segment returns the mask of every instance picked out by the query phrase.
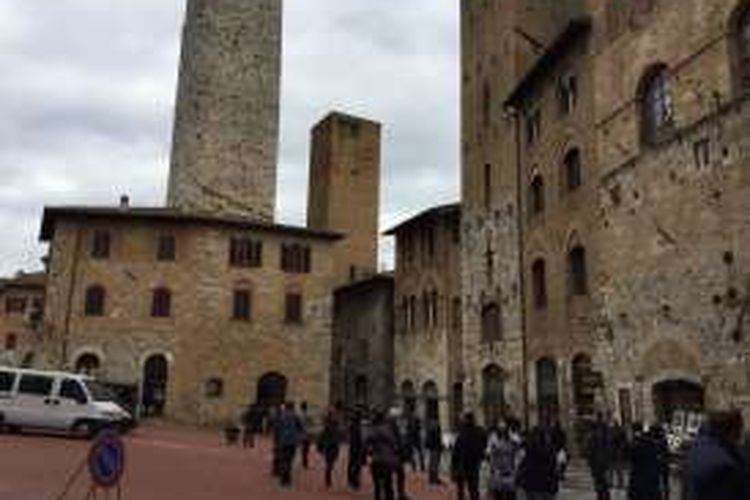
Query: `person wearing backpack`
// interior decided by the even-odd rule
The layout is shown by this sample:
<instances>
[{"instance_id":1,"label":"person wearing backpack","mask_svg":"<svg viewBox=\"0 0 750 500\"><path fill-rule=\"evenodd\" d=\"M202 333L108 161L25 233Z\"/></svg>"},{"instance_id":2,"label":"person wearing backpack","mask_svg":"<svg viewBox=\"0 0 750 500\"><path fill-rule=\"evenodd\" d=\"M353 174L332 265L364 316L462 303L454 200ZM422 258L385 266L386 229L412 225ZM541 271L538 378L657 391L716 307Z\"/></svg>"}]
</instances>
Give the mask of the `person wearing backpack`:
<instances>
[{"instance_id":1,"label":"person wearing backpack","mask_svg":"<svg viewBox=\"0 0 750 500\"><path fill-rule=\"evenodd\" d=\"M520 446L511 437L507 427L501 427L492 431L488 443L488 454L489 468L488 491L494 500L517 500L516 489L518 467L520 460Z\"/></svg>"}]
</instances>

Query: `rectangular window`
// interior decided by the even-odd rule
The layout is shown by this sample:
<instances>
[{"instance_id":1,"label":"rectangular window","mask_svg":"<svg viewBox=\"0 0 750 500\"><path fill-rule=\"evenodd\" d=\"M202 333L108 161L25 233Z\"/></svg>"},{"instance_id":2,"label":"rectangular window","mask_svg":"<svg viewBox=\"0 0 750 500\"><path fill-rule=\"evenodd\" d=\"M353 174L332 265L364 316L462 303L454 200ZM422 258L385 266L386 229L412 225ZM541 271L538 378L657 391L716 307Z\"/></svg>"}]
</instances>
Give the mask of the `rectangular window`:
<instances>
[{"instance_id":1,"label":"rectangular window","mask_svg":"<svg viewBox=\"0 0 750 500\"><path fill-rule=\"evenodd\" d=\"M12 390L16 377L15 373L11 372L4 371L0 371L0 392L9 392Z\"/></svg>"},{"instance_id":2,"label":"rectangular window","mask_svg":"<svg viewBox=\"0 0 750 500\"><path fill-rule=\"evenodd\" d=\"M234 267L251 268L257 268L262 266L262 253L263 249L262 242L242 237L233 237L230 241L230 249L229 256L230 266Z\"/></svg>"},{"instance_id":3,"label":"rectangular window","mask_svg":"<svg viewBox=\"0 0 750 500\"><path fill-rule=\"evenodd\" d=\"M157 261L174 261L176 257L176 240L174 235L160 235L158 240L157 257Z\"/></svg>"},{"instance_id":4,"label":"rectangular window","mask_svg":"<svg viewBox=\"0 0 750 500\"><path fill-rule=\"evenodd\" d=\"M249 290L235 290L233 296L233 319L247 321L251 319L251 294Z\"/></svg>"},{"instance_id":5,"label":"rectangular window","mask_svg":"<svg viewBox=\"0 0 750 500\"><path fill-rule=\"evenodd\" d=\"M491 205L492 185L492 169L490 164L485 164L484 171L484 201L485 209L489 209Z\"/></svg>"},{"instance_id":6,"label":"rectangular window","mask_svg":"<svg viewBox=\"0 0 750 500\"><path fill-rule=\"evenodd\" d=\"M302 324L302 295L298 293L286 293L285 310L285 323Z\"/></svg>"},{"instance_id":7,"label":"rectangular window","mask_svg":"<svg viewBox=\"0 0 750 500\"><path fill-rule=\"evenodd\" d=\"M53 378L45 376L39 375L23 374L19 384L18 392L22 394L42 396L46 396L50 395L51 390L53 383Z\"/></svg>"},{"instance_id":8,"label":"rectangular window","mask_svg":"<svg viewBox=\"0 0 750 500\"><path fill-rule=\"evenodd\" d=\"M91 257L95 259L108 259L110 256L111 239L109 231L103 230L96 230L93 235L91 251Z\"/></svg>"},{"instance_id":9,"label":"rectangular window","mask_svg":"<svg viewBox=\"0 0 750 500\"><path fill-rule=\"evenodd\" d=\"M5 303L5 310L7 314L24 314L26 310L27 304L27 299L24 297L7 297Z\"/></svg>"},{"instance_id":10,"label":"rectangular window","mask_svg":"<svg viewBox=\"0 0 750 500\"><path fill-rule=\"evenodd\" d=\"M302 274L306 274L311 272L311 251L310 247L297 244L283 244L281 247L281 260L280 265L282 270L287 273Z\"/></svg>"}]
</instances>

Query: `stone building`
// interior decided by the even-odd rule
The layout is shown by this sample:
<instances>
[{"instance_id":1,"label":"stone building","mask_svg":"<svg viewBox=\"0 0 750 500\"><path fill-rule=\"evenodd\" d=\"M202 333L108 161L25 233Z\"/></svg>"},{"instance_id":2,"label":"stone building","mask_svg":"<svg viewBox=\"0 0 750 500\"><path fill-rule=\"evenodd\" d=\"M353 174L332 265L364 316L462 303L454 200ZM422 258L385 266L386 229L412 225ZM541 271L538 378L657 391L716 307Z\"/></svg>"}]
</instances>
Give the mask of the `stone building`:
<instances>
[{"instance_id":1,"label":"stone building","mask_svg":"<svg viewBox=\"0 0 750 500\"><path fill-rule=\"evenodd\" d=\"M21 273L12 278L0 279L0 364L15 366L28 366L33 363L40 347L43 324L43 318L45 294L46 274L42 272L34 273Z\"/></svg>"},{"instance_id":2,"label":"stone building","mask_svg":"<svg viewBox=\"0 0 750 500\"><path fill-rule=\"evenodd\" d=\"M256 401L267 404L306 399L318 409L328 404L328 362L330 358L333 261L331 248L340 237L333 233L252 222L245 218L191 214L168 209L67 207L45 209L41 238L51 243L46 318L50 326L45 364L94 373L107 383L129 386L138 393L142 408L180 420L201 423L217 423L236 415L243 405Z\"/></svg>"},{"instance_id":3,"label":"stone building","mask_svg":"<svg viewBox=\"0 0 750 500\"><path fill-rule=\"evenodd\" d=\"M175 109L173 140L167 205L181 210L245 216L266 222L274 221L279 128L279 115L282 39L282 0L188 0L184 27L177 102Z\"/></svg>"},{"instance_id":4,"label":"stone building","mask_svg":"<svg viewBox=\"0 0 750 500\"><path fill-rule=\"evenodd\" d=\"M675 410L693 410L733 404L747 407L750 390L750 366L745 332L748 289L746 274L747 200L746 96L749 54L750 3L744 0L538 2L528 9L520 3L466 2L462 5L463 79L463 236L464 359L481 367L490 355L479 357L470 348L483 330L478 300L495 267L511 269L505 282L498 277L498 288L510 291L503 314L505 339L485 345L506 377L501 392L509 413L520 400L530 422L559 418L569 426L601 410L613 410L623 421L669 419ZM494 246L487 220L502 221L508 213L505 243L517 253ZM485 274L485 285L476 285Z\"/></svg>"},{"instance_id":5,"label":"stone building","mask_svg":"<svg viewBox=\"0 0 750 500\"><path fill-rule=\"evenodd\" d=\"M328 115L314 127L311 136L309 191L307 222L308 228L332 230L346 235L335 250L336 275L338 283L342 284L373 275L377 272L378 215L380 188L380 165L381 127L379 123L336 112Z\"/></svg>"},{"instance_id":6,"label":"stone building","mask_svg":"<svg viewBox=\"0 0 750 500\"><path fill-rule=\"evenodd\" d=\"M131 207L126 196L119 207L47 207L43 216L41 238L50 246L43 365L94 373L101 379L126 390L146 415L163 414L176 420L204 424L222 423L235 418L247 403L278 404L286 400L307 401L315 412L330 403L334 290L342 283L343 266L350 267L374 271L379 177L380 125L334 112L314 132L311 185L325 194L310 203L319 212L308 229L273 223L278 139L279 73L281 54L281 0L188 1L177 104L167 207ZM349 210L346 220L329 214ZM346 240L336 229L351 231L352 237Z\"/></svg>"},{"instance_id":7,"label":"stone building","mask_svg":"<svg viewBox=\"0 0 750 500\"><path fill-rule=\"evenodd\" d=\"M396 394L408 413L416 413L423 417L439 418L446 429L456 422L463 409L463 370L461 325L460 234L461 208L454 204L429 209L389 230L385 234L395 237L396 255L395 278L395 313L394 358Z\"/></svg>"},{"instance_id":8,"label":"stone building","mask_svg":"<svg viewBox=\"0 0 750 500\"><path fill-rule=\"evenodd\" d=\"M333 343L331 365L331 402L342 403L347 409L358 405L383 409L389 408L393 401L394 317L394 280L391 274L380 274L351 283L336 290L334 294L333 321Z\"/></svg>"}]
</instances>

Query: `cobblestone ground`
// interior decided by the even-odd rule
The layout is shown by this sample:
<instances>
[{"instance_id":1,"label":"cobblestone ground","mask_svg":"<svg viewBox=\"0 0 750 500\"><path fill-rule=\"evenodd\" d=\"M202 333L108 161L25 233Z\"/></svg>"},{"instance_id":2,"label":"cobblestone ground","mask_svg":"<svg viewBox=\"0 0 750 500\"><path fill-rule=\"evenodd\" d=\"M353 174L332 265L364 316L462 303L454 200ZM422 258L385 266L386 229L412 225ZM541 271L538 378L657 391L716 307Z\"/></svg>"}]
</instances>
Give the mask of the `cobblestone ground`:
<instances>
[{"instance_id":1,"label":"cobblestone ground","mask_svg":"<svg viewBox=\"0 0 750 500\"><path fill-rule=\"evenodd\" d=\"M269 475L270 451L266 442L253 451L224 447L216 432L187 430L152 424L136 431L127 438L127 469L123 484L123 498L135 500L267 500L370 499L370 486L367 480L361 493L351 493L345 488L342 470L338 474L334 487L328 492L323 486L319 460L315 459L311 470L303 471L297 464L294 488L287 490L279 488ZM65 437L1 434L0 439L0 500L57 500L68 478L86 458L89 443ZM558 500L595 500L585 468L573 467ZM453 488L430 488L419 474L410 478L409 493L414 500L455 499ZM67 499L78 500L85 498L89 482L84 474L74 484ZM612 500L625 499L624 495L616 494ZM108 498L100 493L99 498Z\"/></svg>"}]
</instances>

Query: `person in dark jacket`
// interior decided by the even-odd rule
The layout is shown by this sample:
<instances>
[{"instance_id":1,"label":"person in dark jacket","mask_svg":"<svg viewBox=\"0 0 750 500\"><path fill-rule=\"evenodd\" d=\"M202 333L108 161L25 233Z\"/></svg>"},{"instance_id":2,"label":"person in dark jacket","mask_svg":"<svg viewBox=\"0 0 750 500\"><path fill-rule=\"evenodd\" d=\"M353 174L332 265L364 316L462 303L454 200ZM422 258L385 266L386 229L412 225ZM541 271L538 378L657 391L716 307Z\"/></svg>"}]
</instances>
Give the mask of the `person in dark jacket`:
<instances>
[{"instance_id":1,"label":"person in dark jacket","mask_svg":"<svg viewBox=\"0 0 750 500\"><path fill-rule=\"evenodd\" d=\"M372 425L365 442L366 452L370 457L370 466L374 488L374 500L394 500L393 477L400 464L399 450L396 436L393 431L392 425L386 419L383 413L376 410L373 415Z\"/></svg>"},{"instance_id":2,"label":"person in dark jacket","mask_svg":"<svg viewBox=\"0 0 750 500\"><path fill-rule=\"evenodd\" d=\"M407 432L407 427L398 408L393 408L390 413L389 418L389 423L396 440L399 461L398 466L395 470L397 496L398 500L410 500L406 492L406 463L410 463L413 459L413 451L409 443Z\"/></svg>"},{"instance_id":3,"label":"person in dark jacket","mask_svg":"<svg viewBox=\"0 0 750 500\"><path fill-rule=\"evenodd\" d=\"M610 429L612 444L611 479L611 486L615 489L626 489L626 477L627 467L629 460L629 446L627 433L623 427L619 422L615 422Z\"/></svg>"},{"instance_id":4,"label":"person in dark jacket","mask_svg":"<svg viewBox=\"0 0 750 500\"><path fill-rule=\"evenodd\" d=\"M633 441L629 451L630 471L630 476L628 488L628 500L659 500L665 497L661 480L661 469L659 448L653 434L644 432L641 424L637 423L633 427Z\"/></svg>"},{"instance_id":5,"label":"person in dark jacket","mask_svg":"<svg viewBox=\"0 0 750 500\"><path fill-rule=\"evenodd\" d=\"M486 446L486 436L484 430L477 425L473 413L467 413L464 417L453 449L451 466L453 479L457 486L458 500L464 500L467 489L470 500L479 500L479 474L481 465L484 458Z\"/></svg>"},{"instance_id":6,"label":"person in dark jacket","mask_svg":"<svg viewBox=\"0 0 750 500\"><path fill-rule=\"evenodd\" d=\"M411 451L410 462L414 471L418 470L423 472L425 469L424 450L424 446L422 434L422 420L417 416L411 416L407 422L407 432L408 444Z\"/></svg>"},{"instance_id":7,"label":"person in dark jacket","mask_svg":"<svg viewBox=\"0 0 750 500\"><path fill-rule=\"evenodd\" d=\"M309 412L307 402L303 401L300 406L300 421L302 425L302 434L301 451L302 465L304 469L308 469L309 465L309 453L311 444L314 437L314 422Z\"/></svg>"},{"instance_id":8,"label":"person in dark jacket","mask_svg":"<svg viewBox=\"0 0 750 500\"><path fill-rule=\"evenodd\" d=\"M429 484L436 485L444 484L440 478L440 465L444 449L442 437L442 430L438 419L431 419L426 422L426 427L425 446L429 454L428 467L428 476Z\"/></svg>"},{"instance_id":9,"label":"person in dark jacket","mask_svg":"<svg viewBox=\"0 0 750 500\"><path fill-rule=\"evenodd\" d=\"M366 461L366 453L364 440L362 430L362 413L358 408L352 415L349 424L349 450L347 475L349 487L358 492L361 486L361 471Z\"/></svg>"},{"instance_id":10,"label":"person in dark jacket","mask_svg":"<svg viewBox=\"0 0 750 500\"><path fill-rule=\"evenodd\" d=\"M277 471L281 486L286 487L290 486L292 481L292 470L294 458L296 451L302 440L303 431L301 422L296 412L292 403L286 403L275 420L274 431L274 443L277 450L278 469Z\"/></svg>"},{"instance_id":11,"label":"person in dark jacket","mask_svg":"<svg viewBox=\"0 0 750 500\"><path fill-rule=\"evenodd\" d=\"M331 408L325 417L322 431L318 437L316 445L318 451L324 459L325 465L325 485L329 489L332 485L333 472L340 453L341 437L341 432L338 414Z\"/></svg>"},{"instance_id":12,"label":"person in dark jacket","mask_svg":"<svg viewBox=\"0 0 750 500\"><path fill-rule=\"evenodd\" d=\"M686 481L687 497L691 500L747 500L750 496L745 466L739 448L739 443L743 430L742 416L737 410L711 413L707 424L688 453L686 469Z\"/></svg>"},{"instance_id":13,"label":"person in dark jacket","mask_svg":"<svg viewBox=\"0 0 750 500\"><path fill-rule=\"evenodd\" d=\"M556 420L549 431L550 435L551 444L555 451L558 469L558 474L560 482L564 480L567 469L569 457L567 438L566 434L559 420Z\"/></svg>"},{"instance_id":14,"label":"person in dark jacket","mask_svg":"<svg viewBox=\"0 0 750 500\"><path fill-rule=\"evenodd\" d=\"M611 433L609 427L604 421L603 417L600 413L592 427L585 450L586 457L590 470L598 500L610 500L609 472L613 455L612 446Z\"/></svg>"},{"instance_id":15,"label":"person in dark jacket","mask_svg":"<svg viewBox=\"0 0 750 500\"><path fill-rule=\"evenodd\" d=\"M528 500L549 500L555 497L559 489L556 453L551 441L540 428L535 428L529 435L525 448L525 452L519 470L519 485L524 491Z\"/></svg>"},{"instance_id":16,"label":"person in dark jacket","mask_svg":"<svg viewBox=\"0 0 750 500\"><path fill-rule=\"evenodd\" d=\"M657 452L660 487L663 497L668 499L670 497L671 465L671 454L666 432L662 425L656 425L650 429L651 438L654 440Z\"/></svg>"}]
</instances>

